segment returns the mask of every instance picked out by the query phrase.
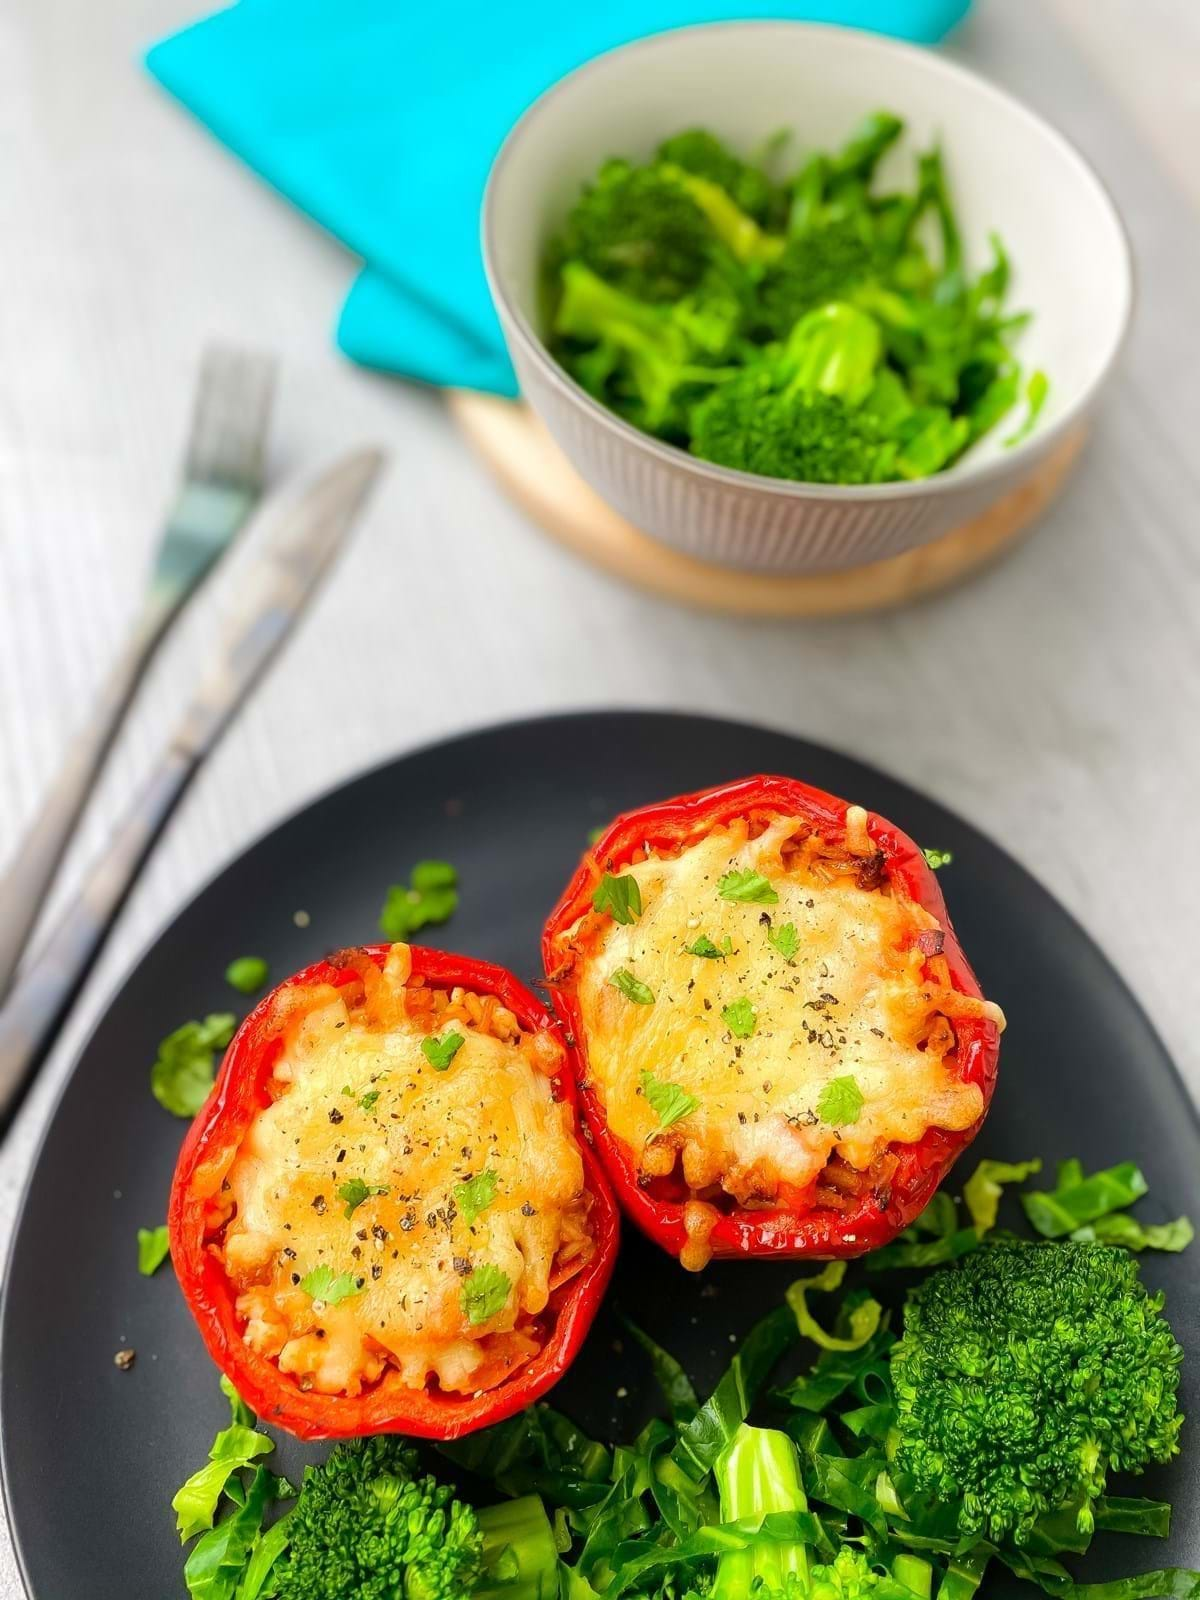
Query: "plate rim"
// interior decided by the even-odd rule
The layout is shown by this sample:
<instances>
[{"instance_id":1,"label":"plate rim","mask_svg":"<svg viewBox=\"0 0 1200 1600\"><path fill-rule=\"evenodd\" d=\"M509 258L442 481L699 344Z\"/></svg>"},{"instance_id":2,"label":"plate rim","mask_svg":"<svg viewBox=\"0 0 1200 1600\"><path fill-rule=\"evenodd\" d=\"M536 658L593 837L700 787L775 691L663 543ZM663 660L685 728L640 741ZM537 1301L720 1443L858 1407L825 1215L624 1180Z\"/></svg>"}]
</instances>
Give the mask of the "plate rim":
<instances>
[{"instance_id":1,"label":"plate rim","mask_svg":"<svg viewBox=\"0 0 1200 1600\"><path fill-rule=\"evenodd\" d=\"M274 835L333 798L401 762L492 734L601 719L635 719L700 723L778 737L827 752L874 777L881 778L948 813L956 823L1003 858L1006 864L1049 900L1100 959L1108 978L1116 981L1156 1044L1186 1107L1191 1130L1200 1140L1200 1108L1147 1008L1102 945L1067 906L1006 848L955 809L881 766L831 744L769 723L699 711L631 706L600 706L570 709L483 722L402 749L329 784L255 832L248 842L223 859L167 918L158 923L110 987L103 1006L75 1052L48 1111L22 1184L8 1243L0 1291L0 1375L9 1334L13 1270L34 1187L48 1143L66 1099L99 1032L149 954L218 882ZM11 1445L4 1409L4 1384L0 1377L0 1498L18 1573L27 1600L43 1600L34 1591L13 1507Z\"/></svg>"}]
</instances>

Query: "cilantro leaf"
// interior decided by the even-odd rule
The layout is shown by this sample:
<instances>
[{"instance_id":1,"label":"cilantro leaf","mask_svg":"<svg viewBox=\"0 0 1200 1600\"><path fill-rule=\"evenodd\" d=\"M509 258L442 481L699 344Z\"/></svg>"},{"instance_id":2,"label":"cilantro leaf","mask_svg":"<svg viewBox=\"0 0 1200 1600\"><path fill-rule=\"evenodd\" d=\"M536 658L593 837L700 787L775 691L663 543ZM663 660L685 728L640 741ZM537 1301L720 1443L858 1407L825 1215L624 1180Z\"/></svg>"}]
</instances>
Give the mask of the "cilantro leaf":
<instances>
[{"instance_id":1,"label":"cilantro leaf","mask_svg":"<svg viewBox=\"0 0 1200 1600\"><path fill-rule=\"evenodd\" d=\"M490 1263L486 1263L470 1273L463 1282L460 1300L462 1310L470 1326L477 1326L490 1320L501 1312L506 1305L511 1287L510 1279L501 1269Z\"/></svg>"},{"instance_id":2,"label":"cilantro leaf","mask_svg":"<svg viewBox=\"0 0 1200 1600\"><path fill-rule=\"evenodd\" d=\"M439 1038L431 1036L421 1040L421 1051L434 1070L441 1072L446 1071L454 1058L465 1042L464 1036L453 1031Z\"/></svg>"},{"instance_id":3,"label":"cilantro leaf","mask_svg":"<svg viewBox=\"0 0 1200 1600\"><path fill-rule=\"evenodd\" d=\"M600 913L607 912L615 922L624 925L630 924L642 914L642 903L638 881L631 875L616 876L605 872L592 898L593 909Z\"/></svg>"},{"instance_id":4,"label":"cilantro leaf","mask_svg":"<svg viewBox=\"0 0 1200 1600\"><path fill-rule=\"evenodd\" d=\"M161 1041L151 1073L151 1089L158 1102L175 1116L193 1118L206 1101L214 1083L215 1071L214 1053L228 1046L238 1023L233 1014L220 1013L207 1015L203 1021L188 1021Z\"/></svg>"},{"instance_id":5,"label":"cilantro leaf","mask_svg":"<svg viewBox=\"0 0 1200 1600\"><path fill-rule=\"evenodd\" d=\"M658 1131L663 1131L695 1110L699 1103L698 1099L676 1084L660 1080L651 1072L644 1070L641 1074L641 1085L644 1096L658 1117Z\"/></svg>"},{"instance_id":6,"label":"cilantro leaf","mask_svg":"<svg viewBox=\"0 0 1200 1600\"><path fill-rule=\"evenodd\" d=\"M336 1274L328 1264L322 1264L308 1273L300 1282L300 1290L314 1299L332 1307L359 1293L360 1286L354 1275L348 1272Z\"/></svg>"},{"instance_id":7,"label":"cilantro leaf","mask_svg":"<svg viewBox=\"0 0 1200 1600\"><path fill-rule=\"evenodd\" d=\"M724 937L719 947L708 935L700 934L691 945L685 947L685 953L697 957L707 959L725 959L732 951L732 939L728 936Z\"/></svg>"},{"instance_id":8,"label":"cilantro leaf","mask_svg":"<svg viewBox=\"0 0 1200 1600\"><path fill-rule=\"evenodd\" d=\"M138 1254L138 1272L144 1276L152 1276L169 1256L168 1229L164 1224L151 1229L139 1228L137 1232Z\"/></svg>"},{"instance_id":9,"label":"cilantro leaf","mask_svg":"<svg viewBox=\"0 0 1200 1600\"><path fill-rule=\"evenodd\" d=\"M231 962L225 972L225 980L234 989L244 994L249 994L260 988L266 983L269 970L267 962L259 957L242 957Z\"/></svg>"},{"instance_id":10,"label":"cilantro leaf","mask_svg":"<svg viewBox=\"0 0 1200 1600\"><path fill-rule=\"evenodd\" d=\"M405 940L426 925L446 923L458 906L457 871L451 864L443 861L428 860L419 862L412 868L408 884L395 884L389 887L379 919L379 929L389 940Z\"/></svg>"},{"instance_id":11,"label":"cilantro leaf","mask_svg":"<svg viewBox=\"0 0 1200 1600\"><path fill-rule=\"evenodd\" d=\"M777 928L771 927L767 934L769 942L786 962L793 963L798 952L800 943L799 936L794 924L789 922Z\"/></svg>"},{"instance_id":12,"label":"cilantro leaf","mask_svg":"<svg viewBox=\"0 0 1200 1600\"><path fill-rule=\"evenodd\" d=\"M380 1094L380 1090L371 1090L363 1094L363 1095L358 1101L359 1108L367 1112L371 1112L379 1098Z\"/></svg>"},{"instance_id":13,"label":"cilantro leaf","mask_svg":"<svg viewBox=\"0 0 1200 1600\"><path fill-rule=\"evenodd\" d=\"M752 870L732 870L721 877L718 886L719 896L724 899L739 902L774 904L778 902L778 894L764 876Z\"/></svg>"},{"instance_id":14,"label":"cilantro leaf","mask_svg":"<svg viewBox=\"0 0 1200 1600\"><path fill-rule=\"evenodd\" d=\"M453 1193L457 1208L468 1226L472 1225L479 1215L489 1207L495 1199L498 1179L495 1171L488 1169L469 1179L454 1186Z\"/></svg>"},{"instance_id":15,"label":"cilantro leaf","mask_svg":"<svg viewBox=\"0 0 1200 1600\"><path fill-rule=\"evenodd\" d=\"M953 853L949 851L935 848L925 848L923 854L926 862L932 870L937 870L952 863L953 859Z\"/></svg>"},{"instance_id":16,"label":"cilantro leaf","mask_svg":"<svg viewBox=\"0 0 1200 1600\"><path fill-rule=\"evenodd\" d=\"M821 1091L817 1107L818 1113L824 1122L833 1126L850 1126L858 1122L864 1103L864 1096L855 1078L850 1074L831 1079Z\"/></svg>"},{"instance_id":17,"label":"cilantro leaf","mask_svg":"<svg viewBox=\"0 0 1200 1600\"><path fill-rule=\"evenodd\" d=\"M736 1038L745 1040L752 1036L757 1025L757 1015L754 1007L747 997L741 996L722 1009L722 1018Z\"/></svg>"},{"instance_id":18,"label":"cilantro leaf","mask_svg":"<svg viewBox=\"0 0 1200 1600\"><path fill-rule=\"evenodd\" d=\"M615 971L609 979L610 985L614 986L631 1002L641 1005L650 1005L654 1003L654 995L651 989L626 969L622 968Z\"/></svg>"},{"instance_id":19,"label":"cilantro leaf","mask_svg":"<svg viewBox=\"0 0 1200 1600\"><path fill-rule=\"evenodd\" d=\"M389 1191L388 1185L369 1185L362 1178L354 1177L343 1183L336 1191L338 1198L346 1202L344 1216L348 1219L352 1217L356 1209L369 1198L373 1196L386 1195Z\"/></svg>"}]
</instances>

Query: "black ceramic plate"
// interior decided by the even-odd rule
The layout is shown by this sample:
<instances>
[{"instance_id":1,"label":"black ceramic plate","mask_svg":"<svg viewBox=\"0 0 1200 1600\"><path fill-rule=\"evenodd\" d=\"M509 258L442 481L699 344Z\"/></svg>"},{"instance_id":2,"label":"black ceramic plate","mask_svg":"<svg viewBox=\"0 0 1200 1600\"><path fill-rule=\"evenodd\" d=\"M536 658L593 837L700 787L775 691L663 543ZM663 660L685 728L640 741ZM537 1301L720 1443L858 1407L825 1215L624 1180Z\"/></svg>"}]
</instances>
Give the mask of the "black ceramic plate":
<instances>
[{"instance_id":1,"label":"black ceramic plate","mask_svg":"<svg viewBox=\"0 0 1200 1600\"><path fill-rule=\"evenodd\" d=\"M185 1018L232 1006L221 972L234 955L264 955L278 979L331 948L372 939L385 886L422 857L446 857L460 868L463 904L436 940L538 977L540 928L595 824L628 807L760 770L790 773L882 812L924 843L954 850L943 881L951 912L984 987L1009 1013L998 1095L976 1152L1005 1158L1078 1156L1090 1167L1135 1157L1152 1179L1147 1218L1200 1210L1200 1127L1163 1047L1125 985L1073 920L1007 855L933 802L855 761L774 732L696 717L613 712L531 721L484 731L408 755L327 795L248 850L195 899L144 955L90 1040L57 1108L25 1198L8 1272L3 1310L0 1382L4 1482L22 1568L33 1600L114 1600L182 1595L181 1555L167 1501L228 1419L225 1400L168 1268L149 1281L135 1273L135 1229L161 1222L183 1125L157 1107L147 1085L157 1041ZM629 1230L608 1307L554 1401L594 1432L625 1439L656 1407L652 1382L633 1352L617 1353L612 1307L624 1304L708 1386L727 1362L732 1346L796 1274L785 1264L722 1264L691 1278ZM1200 1566L1200 1443L1193 1425L1183 1457L1138 1485L1175 1503L1175 1533L1169 1542L1098 1540L1085 1571L1096 1579L1172 1562ZM1166 1288L1174 1327L1187 1348L1184 1408L1200 1402L1200 1284L1195 1255L1146 1259L1145 1278ZM289 1441L275 1458L294 1473L306 1452ZM138 1352L132 1371L117 1371L111 1358L123 1346Z\"/></svg>"}]
</instances>

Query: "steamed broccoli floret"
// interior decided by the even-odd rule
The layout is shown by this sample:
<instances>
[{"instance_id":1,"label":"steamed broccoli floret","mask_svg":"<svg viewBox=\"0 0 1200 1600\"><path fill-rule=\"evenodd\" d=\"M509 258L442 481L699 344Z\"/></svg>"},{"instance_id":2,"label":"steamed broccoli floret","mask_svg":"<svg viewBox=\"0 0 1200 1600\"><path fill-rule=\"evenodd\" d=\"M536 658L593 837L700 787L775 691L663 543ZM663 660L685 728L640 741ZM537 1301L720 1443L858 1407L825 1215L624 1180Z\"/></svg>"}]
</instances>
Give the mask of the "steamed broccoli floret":
<instances>
[{"instance_id":1,"label":"steamed broccoli floret","mask_svg":"<svg viewBox=\"0 0 1200 1600\"><path fill-rule=\"evenodd\" d=\"M761 169L748 165L731 152L715 135L705 129L690 129L677 134L663 142L658 151L658 159L719 185L740 209L766 227L780 220L779 211L784 198L782 192Z\"/></svg>"},{"instance_id":2,"label":"steamed broccoli floret","mask_svg":"<svg viewBox=\"0 0 1200 1600\"><path fill-rule=\"evenodd\" d=\"M863 1550L844 1545L827 1564L814 1561L805 1543L768 1537L720 1555L710 1600L865 1600L881 1588L890 1600L903 1595L929 1596L931 1570L925 1561L905 1554L898 1557L890 1579L873 1568ZM775 1514L807 1511L808 1504L801 1480L796 1446L784 1432L741 1425L715 1464L722 1522L760 1520Z\"/></svg>"},{"instance_id":3,"label":"steamed broccoli floret","mask_svg":"<svg viewBox=\"0 0 1200 1600\"><path fill-rule=\"evenodd\" d=\"M604 280L641 299L655 303L671 302L697 288L721 247L702 208L675 175L657 166L634 167L622 160L607 161L569 215L559 248L566 259L581 262Z\"/></svg>"},{"instance_id":4,"label":"steamed broccoli floret","mask_svg":"<svg viewBox=\"0 0 1200 1600\"><path fill-rule=\"evenodd\" d=\"M1108 1469L1136 1471L1174 1455L1182 1419L1175 1408L1182 1352L1162 1314L1163 1296L1146 1294L1135 1258L1122 1249L1096 1244L1059 1243L984 1247L930 1276L908 1299L903 1336L890 1358L899 1419L894 1463L923 1492L961 1503L959 1526L965 1535L1024 1542L1040 1515L1077 1505L1080 1532L1093 1528L1092 1501L1103 1492Z\"/></svg>"},{"instance_id":5,"label":"steamed broccoli floret","mask_svg":"<svg viewBox=\"0 0 1200 1600\"><path fill-rule=\"evenodd\" d=\"M651 304L627 294L575 261L562 269L562 292L553 327L558 338L587 348L561 350L565 366L585 388L651 432L668 431L683 420L677 409L680 392L692 386L710 384L727 375L724 370L706 364L706 358L729 338L737 307L696 295L669 307Z\"/></svg>"},{"instance_id":6,"label":"steamed broccoli floret","mask_svg":"<svg viewBox=\"0 0 1200 1600\"><path fill-rule=\"evenodd\" d=\"M790 238L779 257L758 283L749 320L749 331L754 337L781 339L807 311L845 295L847 290L870 277L876 266L876 250L859 217L847 216Z\"/></svg>"},{"instance_id":7,"label":"steamed broccoli floret","mask_svg":"<svg viewBox=\"0 0 1200 1600\"><path fill-rule=\"evenodd\" d=\"M494 1600L546 1600L557 1591L557 1551L542 1502L534 1495L478 1512L453 1498L452 1490L430 1476L418 1476L415 1453L398 1439L378 1436L338 1446L323 1465L306 1469L298 1499L286 1522L289 1543L276 1569L277 1600Z\"/></svg>"},{"instance_id":8,"label":"steamed broccoli floret","mask_svg":"<svg viewBox=\"0 0 1200 1600\"><path fill-rule=\"evenodd\" d=\"M804 316L783 346L768 347L693 408L690 418L693 452L707 460L761 474L801 481L857 484L926 476L940 469L962 451L970 437L970 423L937 406L914 406L894 372L879 367L883 347L875 320L850 305L834 302Z\"/></svg>"}]
</instances>

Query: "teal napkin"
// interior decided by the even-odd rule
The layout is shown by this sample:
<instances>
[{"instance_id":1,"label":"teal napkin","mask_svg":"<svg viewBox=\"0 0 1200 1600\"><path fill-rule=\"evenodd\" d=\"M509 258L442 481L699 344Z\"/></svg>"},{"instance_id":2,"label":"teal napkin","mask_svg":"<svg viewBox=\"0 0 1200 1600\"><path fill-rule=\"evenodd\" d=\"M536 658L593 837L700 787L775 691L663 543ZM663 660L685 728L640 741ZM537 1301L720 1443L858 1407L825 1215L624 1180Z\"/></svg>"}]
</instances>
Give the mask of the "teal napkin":
<instances>
[{"instance_id":1,"label":"teal napkin","mask_svg":"<svg viewBox=\"0 0 1200 1600\"><path fill-rule=\"evenodd\" d=\"M529 0L512 7L489 0L417 6L397 0L244 0L153 46L145 59L148 70L238 156L366 263L341 310L338 345L356 361L428 382L513 394L516 386L484 278L478 235L480 204L491 160L514 121L542 90L591 56L637 37L691 23L768 15L840 22L924 42L936 41L964 15L971 0L733 0L608 0L574 9L551 0Z\"/></svg>"}]
</instances>

